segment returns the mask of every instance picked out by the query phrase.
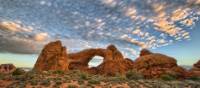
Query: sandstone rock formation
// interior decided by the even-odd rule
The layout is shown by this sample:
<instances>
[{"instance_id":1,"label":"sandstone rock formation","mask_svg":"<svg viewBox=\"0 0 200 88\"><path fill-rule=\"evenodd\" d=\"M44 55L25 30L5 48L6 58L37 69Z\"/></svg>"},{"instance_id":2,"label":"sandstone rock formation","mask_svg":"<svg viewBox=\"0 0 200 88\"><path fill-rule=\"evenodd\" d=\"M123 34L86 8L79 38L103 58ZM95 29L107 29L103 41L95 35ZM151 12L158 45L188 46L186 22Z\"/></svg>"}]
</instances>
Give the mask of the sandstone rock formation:
<instances>
[{"instance_id":1,"label":"sandstone rock formation","mask_svg":"<svg viewBox=\"0 0 200 88\"><path fill-rule=\"evenodd\" d=\"M156 53L151 53L150 51L146 50L142 50L142 51L139 58L138 57L134 63L134 68L135 68L147 78L157 78L164 74L173 74L180 77L184 76L185 70L177 65L177 61L173 58L162 54Z\"/></svg>"},{"instance_id":2,"label":"sandstone rock formation","mask_svg":"<svg viewBox=\"0 0 200 88\"><path fill-rule=\"evenodd\" d=\"M81 51L77 53L75 53L69 54L69 60L70 64L69 65L69 69L78 69L80 70L89 72L95 74L113 75L117 74L118 73L123 74L127 71L132 68L132 63L130 59L124 59L124 58L120 51L113 45L109 45L106 49L96 48L98 49L88 49ZM102 63L98 66L97 67L89 68L88 64L89 62L94 56L100 56L104 58Z\"/></svg>"},{"instance_id":3,"label":"sandstone rock formation","mask_svg":"<svg viewBox=\"0 0 200 88\"><path fill-rule=\"evenodd\" d=\"M142 49L140 53L140 56L143 56L148 55L153 53L151 52L150 51L146 49Z\"/></svg>"},{"instance_id":4,"label":"sandstone rock formation","mask_svg":"<svg viewBox=\"0 0 200 88\"><path fill-rule=\"evenodd\" d=\"M179 77L183 77L185 72L185 70L177 65L176 61L174 58L161 54L157 53L153 53L146 49L142 50L139 58L138 58L134 61L131 60L127 58L124 58L121 52L113 45L109 45L106 49L100 48L96 48L86 49L76 53L72 53L68 54L67 55L66 48L62 46L61 41L55 41L57 42L52 42L46 45L42 51L34 67L34 70L38 71L59 70L66 71L71 70L75 70L73 69L84 71L95 74L111 75L120 74L124 74L128 71L134 69L135 69L141 73L147 78L157 78L164 74L174 74ZM95 56L99 56L103 57L103 61L99 66L90 68L88 64ZM199 64L198 63L193 66L195 66L199 68Z\"/></svg>"},{"instance_id":5,"label":"sandstone rock formation","mask_svg":"<svg viewBox=\"0 0 200 88\"><path fill-rule=\"evenodd\" d=\"M200 71L200 59L198 62L194 64L194 68L198 68Z\"/></svg>"},{"instance_id":6,"label":"sandstone rock formation","mask_svg":"<svg viewBox=\"0 0 200 88\"><path fill-rule=\"evenodd\" d=\"M129 59L124 59L124 58L121 52L113 45L109 45L106 49L100 48L95 48L87 49L76 53L72 53L68 54L67 55L66 48L62 46L61 41L55 41L57 42L52 42L46 45L42 51L34 67L34 70L39 71L58 70L66 71L68 70L72 70L76 69L77 70L86 71L90 73L97 74L113 75L117 73L121 73L122 74L124 73L133 67L133 62ZM88 64L90 60L92 60L94 56L99 56L103 57L103 62L99 66L91 68L89 68Z\"/></svg>"},{"instance_id":7,"label":"sandstone rock formation","mask_svg":"<svg viewBox=\"0 0 200 88\"><path fill-rule=\"evenodd\" d=\"M108 51L109 49L112 53L112 58L108 59L110 60L105 61L101 64L98 66L97 65L98 74L102 74L112 76L118 74L125 74L127 71L132 69L133 63L130 59L124 59L124 58L121 52L113 45L109 45L107 48Z\"/></svg>"},{"instance_id":8,"label":"sandstone rock formation","mask_svg":"<svg viewBox=\"0 0 200 88\"><path fill-rule=\"evenodd\" d=\"M9 74L15 71L16 69L16 67L12 64L1 64L0 67L0 73L3 74Z\"/></svg>"},{"instance_id":9,"label":"sandstone rock formation","mask_svg":"<svg viewBox=\"0 0 200 88\"><path fill-rule=\"evenodd\" d=\"M57 41L55 42L51 42L45 46L40 55L34 67L34 70L38 71L42 71L55 70L68 71L68 64L69 66L68 58L66 50L66 48L62 46L61 41Z\"/></svg>"},{"instance_id":10,"label":"sandstone rock formation","mask_svg":"<svg viewBox=\"0 0 200 88\"><path fill-rule=\"evenodd\" d=\"M200 76L200 59L198 62L193 65L193 67L189 73L190 73L190 76Z\"/></svg>"},{"instance_id":11,"label":"sandstone rock formation","mask_svg":"<svg viewBox=\"0 0 200 88\"><path fill-rule=\"evenodd\" d=\"M93 59L93 57L98 56L100 56L104 58L104 61L108 60L112 58L112 55L111 51L104 49L99 48L97 49L87 49L76 53L72 53L68 54L69 58L69 64L70 62L69 67L69 69L80 69L78 70L88 69L89 66L88 65L89 61Z\"/></svg>"}]
</instances>

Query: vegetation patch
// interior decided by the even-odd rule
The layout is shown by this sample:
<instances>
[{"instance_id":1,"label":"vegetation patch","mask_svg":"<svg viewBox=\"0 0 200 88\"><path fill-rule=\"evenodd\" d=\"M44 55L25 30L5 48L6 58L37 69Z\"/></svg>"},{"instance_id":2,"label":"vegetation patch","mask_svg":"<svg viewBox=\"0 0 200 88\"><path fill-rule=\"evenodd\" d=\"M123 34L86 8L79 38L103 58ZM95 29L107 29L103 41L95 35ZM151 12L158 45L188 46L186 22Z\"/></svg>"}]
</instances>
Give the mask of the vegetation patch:
<instances>
[{"instance_id":1,"label":"vegetation patch","mask_svg":"<svg viewBox=\"0 0 200 88\"><path fill-rule=\"evenodd\" d=\"M160 78L165 81L169 81L176 80L176 77L172 75L168 74L164 74L163 76L162 74Z\"/></svg>"},{"instance_id":2,"label":"vegetation patch","mask_svg":"<svg viewBox=\"0 0 200 88\"><path fill-rule=\"evenodd\" d=\"M140 75L142 74L136 71L132 70L130 72L129 70L126 74L126 78L130 80L133 80L144 79L143 75Z\"/></svg>"},{"instance_id":3,"label":"vegetation patch","mask_svg":"<svg viewBox=\"0 0 200 88\"><path fill-rule=\"evenodd\" d=\"M17 68L12 74L13 76L18 75L24 75L26 73L23 69Z\"/></svg>"}]
</instances>

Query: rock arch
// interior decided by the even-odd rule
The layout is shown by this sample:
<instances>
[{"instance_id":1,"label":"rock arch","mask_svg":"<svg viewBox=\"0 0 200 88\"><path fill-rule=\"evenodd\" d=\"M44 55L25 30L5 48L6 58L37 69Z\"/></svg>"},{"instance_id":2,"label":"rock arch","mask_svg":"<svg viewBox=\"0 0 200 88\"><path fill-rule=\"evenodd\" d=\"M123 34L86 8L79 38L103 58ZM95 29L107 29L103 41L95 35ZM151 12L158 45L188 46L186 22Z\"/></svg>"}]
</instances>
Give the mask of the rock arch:
<instances>
[{"instance_id":1,"label":"rock arch","mask_svg":"<svg viewBox=\"0 0 200 88\"><path fill-rule=\"evenodd\" d=\"M130 65L127 64L132 64L132 62L124 58L121 52L113 45L109 45L106 49L100 48L96 48L86 49L76 53L71 53L67 54L66 48L62 46L61 41L57 41L55 42L51 42L45 46L40 55L34 67L34 70L39 71L59 70L66 71L75 69L88 72L90 73L97 74L113 75L117 73L124 73L128 70L129 70ZM92 59L92 58L96 56L98 56L103 57L103 61L99 66L91 68L89 68L88 64Z\"/></svg>"},{"instance_id":2,"label":"rock arch","mask_svg":"<svg viewBox=\"0 0 200 88\"><path fill-rule=\"evenodd\" d=\"M112 57L112 52L111 50L98 48L97 49L91 48L93 49L87 49L76 53L72 53L68 54L69 60L69 69L87 69L88 67L88 65L89 61L93 59L93 57L98 56L103 57L103 62L107 61L108 60L112 60L113 56Z\"/></svg>"}]
</instances>

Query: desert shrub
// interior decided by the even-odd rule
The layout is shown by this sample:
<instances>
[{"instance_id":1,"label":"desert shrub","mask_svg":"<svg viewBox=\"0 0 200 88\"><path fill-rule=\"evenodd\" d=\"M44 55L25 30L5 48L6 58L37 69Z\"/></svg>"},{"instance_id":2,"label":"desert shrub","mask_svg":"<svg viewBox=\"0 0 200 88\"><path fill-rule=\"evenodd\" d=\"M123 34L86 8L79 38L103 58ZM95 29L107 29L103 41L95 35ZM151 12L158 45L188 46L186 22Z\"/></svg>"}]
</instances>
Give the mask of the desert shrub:
<instances>
[{"instance_id":1,"label":"desert shrub","mask_svg":"<svg viewBox=\"0 0 200 88\"><path fill-rule=\"evenodd\" d=\"M126 78L130 80L134 80L143 79L144 78L142 74L136 71L132 70L130 72L129 70L126 74Z\"/></svg>"},{"instance_id":2,"label":"desert shrub","mask_svg":"<svg viewBox=\"0 0 200 88\"><path fill-rule=\"evenodd\" d=\"M190 79L188 80L200 81L200 77L198 76L193 76L187 79Z\"/></svg>"},{"instance_id":3,"label":"desert shrub","mask_svg":"<svg viewBox=\"0 0 200 88\"><path fill-rule=\"evenodd\" d=\"M84 84L84 80L78 80L78 84Z\"/></svg>"},{"instance_id":4,"label":"desert shrub","mask_svg":"<svg viewBox=\"0 0 200 88\"><path fill-rule=\"evenodd\" d=\"M50 85L50 81L48 80L43 80L42 82L41 80L41 85L43 85L47 87Z\"/></svg>"},{"instance_id":5,"label":"desert shrub","mask_svg":"<svg viewBox=\"0 0 200 88\"><path fill-rule=\"evenodd\" d=\"M58 80L54 83L56 83L56 85L61 85L62 83L62 81Z\"/></svg>"},{"instance_id":6,"label":"desert shrub","mask_svg":"<svg viewBox=\"0 0 200 88\"><path fill-rule=\"evenodd\" d=\"M88 74L83 72L81 73L79 73L80 79L85 80L89 79L88 78Z\"/></svg>"},{"instance_id":7,"label":"desert shrub","mask_svg":"<svg viewBox=\"0 0 200 88\"><path fill-rule=\"evenodd\" d=\"M20 82L17 88L25 88L26 86L26 84L21 82L21 84Z\"/></svg>"},{"instance_id":8,"label":"desert shrub","mask_svg":"<svg viewBox=\"0 0 200 88\"><path fill-rule=\"evenodd\" d=\"M160 78L163 80L167 81L176 80L176 77L173 75L168 74L164 74L163 76L162 74Z\"/></svg>"},{"instance_id":9,"label":"desert shrub","mask_svg":"<svg viewBox=\"0 0 200 88\"><path fill-rule=\"evenodd\" d=\"M87 82L90 84L100 84L100 80L96 79L92 79Z\"/></svg>"},{"instance_id":10,"label":"desert shrub","mask_svg":"<svg viewBox=\"0 0 200 88\"><path fill-rule=\"evenodd\" d=\"M16 75L22 75L26 73L23 69L18 68L11 74L15 76Z\"/></svg>"},{"instance_id":11,"label":"desert shrub","mask_svg":"<svg viewBox=\"0 0 200 88\"><path fill-rule=\"evenodd\" d=\"M77 88L77 86L75 85L68 85L68 87L66 88Z\"/></svg>"},{"instance_id":12,"label":"desert shrub","mask_svg":"<svg viewBox=\"0 0 200 88\"><path fill-rule=\"evenodd\" d=\"M0 80L4 78L4 74L1 74L0 72Z\"/></svg>"},{"instance_id":13,"label":"desert shrub","mask_svg":"<svg viewBox=\"0 0 200 88\"><path fill-rule=\"evenodd\" d=\"M53 74L64 74L64 71L58 70L54 71L53 70Z\"/></svg>"},{"instance_id":14,"label":"desert shrub","mask_svg":"<svg viewBox=\"0 0 200 88\"><path fill-rule=\"evenodd\" d=\"M23 81L27 80L25 79L27 78L23 75L17 75L13 77L14 80Z\"/></svg>"},{"instance_id":15,"label":"desert shrub","mask_svg":"<svg viewBox=\"0 0 200 88\"><path fill-rule=\"evenodd\" d=\"M111 82L115 82L113 83L119 82L123 82L127 80L125 76L120 74L117 75L113 77L109 77L104 81Z\"/></svg>"},{"instance_id":16,"label":"desert shrub","mask_svg":"<svg viewBox=\"0 0 200 88\"><path fill-rule=\"evenodd\" d=\"M61 81L62 79L63 78L55 77L57 78L52 78L53 81Z\"/></svg>"},{"instance_id":17,"label":"desert shrub","mask_svg":"<svg viewBox=\"0 0 200 88\"><path fill-rule=\"evenodd\" d=\"M37 85L38 83L38 81L36 80L31 80L30 83L32 85Z\"/></svg>"},{"instance_id":18,"label":"desert shrub","mask_svg":"<svg viewBox=\"0 0 200 88\"><path fill-rule=\"evenodd\" d=\"M26 79L33 80L31 79L37 78L38 75L31 72L27 72L26 75L25 73Z\"/></svg>"}]
</instances>

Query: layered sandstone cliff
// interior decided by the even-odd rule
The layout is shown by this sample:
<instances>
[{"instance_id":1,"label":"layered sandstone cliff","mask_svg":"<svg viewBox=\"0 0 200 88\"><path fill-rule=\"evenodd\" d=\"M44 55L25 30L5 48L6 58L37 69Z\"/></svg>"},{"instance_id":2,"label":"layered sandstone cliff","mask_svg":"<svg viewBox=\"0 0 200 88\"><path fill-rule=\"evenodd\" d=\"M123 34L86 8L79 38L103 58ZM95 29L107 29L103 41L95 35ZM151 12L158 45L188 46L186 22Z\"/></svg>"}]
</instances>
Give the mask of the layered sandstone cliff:
<instances>
[{"instance_id":1,"label":"layered sandstone cliff","mask_svg":"<svg viewBox=\"0 0 200 88\"><path fill-rule=\"evenodd\" d=\"M61 41L57 41L55 42L51 42L45 46L38 58L36 63L34 67L34 70L38 71L42 71L55 70L68 71L68 67L69 63L68 62L66 48L62 46Z\"/></svg>"}]
</instances>

